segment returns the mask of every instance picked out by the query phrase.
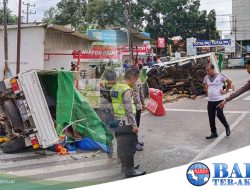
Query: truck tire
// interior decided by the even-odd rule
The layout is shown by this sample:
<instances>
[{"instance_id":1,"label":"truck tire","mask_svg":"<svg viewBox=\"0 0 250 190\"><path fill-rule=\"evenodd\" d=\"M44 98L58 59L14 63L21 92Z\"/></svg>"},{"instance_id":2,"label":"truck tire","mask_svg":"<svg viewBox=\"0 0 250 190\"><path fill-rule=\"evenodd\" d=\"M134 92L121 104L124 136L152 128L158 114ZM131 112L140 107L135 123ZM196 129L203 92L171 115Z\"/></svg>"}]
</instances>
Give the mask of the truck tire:
<instances>
[{"instance_id":1,"label":"truck tire","mask_svg":"<svg viewBox=\"0 0 250 190\"><path fill-rule=\"evenodd\" d=\"M4 103L4 107L6 114L7 117L11 124L13 128L14 132L19 133L24 130L24 126L23 121L19 112L18 108L9 100Z\"/></svg>"},{"instance_id":2,"label":"truck tire","mask_svg":"<svg viewBox=\"0 0 250 190\"><path fill-rule=\"evenodd\" d=\"M17 138L13 139L0 145L0 149L2 149L2 152L5 153L14 153L19 151L25 148L26 146L24 138Z\"/></svg>"},{"instance_id":3,"label":"truck tire","mask_svg":"<svg viewBox=\"0 0 250 190\"><path fill-rule=\"evenodd\" d=\"M192 62L190 61L182 63L179 65L179 68L184 70L188 69L192 67Z\"/></svg>"}]
</instances>

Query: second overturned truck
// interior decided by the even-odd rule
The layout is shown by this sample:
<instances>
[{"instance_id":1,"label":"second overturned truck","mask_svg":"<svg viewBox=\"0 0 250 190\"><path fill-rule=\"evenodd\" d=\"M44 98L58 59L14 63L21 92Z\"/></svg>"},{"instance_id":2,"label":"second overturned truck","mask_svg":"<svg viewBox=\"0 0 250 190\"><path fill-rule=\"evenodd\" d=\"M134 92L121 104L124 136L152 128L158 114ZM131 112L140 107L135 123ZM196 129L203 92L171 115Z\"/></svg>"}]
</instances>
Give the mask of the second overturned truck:
<instances>
[{"instance_id":1,"label":"second overturned truck","mask_svg":"<svg viewBox=\"0 0 250 190\"><path fill-rule=\"evenodd\" d=\"M158 64L152 67L150 71L147 73L148 77L147 81L150 88L154 88L162 90L164 92L174 91L179 92L186 92L190 95L199 95L203 93L203 88L202 86L203 80L206 74L206 65L211 62L215 66L216 72L219 72L219 68L218 65L217 60L214 53L210 53L202 55L190 57Z\"/></svg>"},{"instance_id":2,"label":"second overturned truck","mask_svg":"<svg viewBox=\"0 0 250 190\"><path fill-rule=\"evenodd\" d=\"M75 73L67 71L47 70L33 70L21 73L14 77L0 82L0 119L1 117L0 127L4 128L10 141L0 144L0 149L5 153L10 153L18 151L26 147L41 148L45 149L54 145L59 141L61 135L65 135L66 132L65 127L72 125L68 131L68 135L74 138L82 139L86 136L104 147L109 147L113 138L112 134L107 130L105 125L99 118L95 112L81 94L74 86Z\"/></svg>"}]
</instances>

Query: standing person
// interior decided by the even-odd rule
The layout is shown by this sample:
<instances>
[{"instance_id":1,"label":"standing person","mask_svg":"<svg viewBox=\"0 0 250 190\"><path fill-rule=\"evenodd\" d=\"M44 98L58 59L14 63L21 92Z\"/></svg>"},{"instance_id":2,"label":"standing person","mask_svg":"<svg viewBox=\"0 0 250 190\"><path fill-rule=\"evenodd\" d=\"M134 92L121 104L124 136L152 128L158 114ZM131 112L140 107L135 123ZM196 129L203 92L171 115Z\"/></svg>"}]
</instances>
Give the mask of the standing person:
<instances>
[{"instance_id":1,"label":"standing person","mask_svg":"<svg viewBox=\"0 0 250 190\"><path fill-rule=\"evenodd\" d=\"M124 67L125 71L130 68L131 68L131 64L130 66L128 59L127 61L126 59L123 65L123 69Z\"/></svg>"},{"instance_id":2,"label":"standing person","mask_svg":"<svg viewBox=\"0 0 250 190\"><path fill-rule=\"evenodd\" d=\"M147 66L146 62L145 64L145 59L143 57L142 61L142 65L145 66Z\"/></svg>"},{"instance_id":3,"label":"standing person","mask_svg":"<svg viewBox=\"0 0 250 190\"><path fill-rule=\"evenodd\" d=\"M224 126L226 131L226 135L229 136L230 134L230 128L228 122L227 122L223 112L223 109L217 107L224 99L223 94L226 94L230 88L232 83L232 81L224 75L215 72L215 68L214 65L210 64L206 67L207 74L205 77L203 82L204 86L204 90L207 92L208 96L208 105L207 105L209 121L211 130L211 135L206 137L206 139L210 139L218 137L215 120L216 114L217 111L217 116L218 118ZM227 85L225 90L223 90L223 86L226 81Z\"/></svg>"},{"instance_id":4,"label":"standing person","mask_svg":"<svg viewBox=\"0 0 250 190\"><path fill-rule=\"evenodd\" d=\"M139 58L138 63L138 64L140 71L143 67L143 63L141 58Z\"/></svg>"},{"instance_id":5,"label":"standing person","mask_svg":"<svg viewBox=\"0 0 250 190\"><path fill-rule=\"evenodd\" d=\"M140 77L139 79L140 72L137 68L133 68L137 74L138 78L133 89L133 98L136 109L136 122L138 129L140 125L141 115L142 110L145 108L145 100L142 89L142 83ZM138 134L137 136L136 143L136 150L138 151L142 151L143 149L144 144L143 142L139 142L138 138Z\"/></svg>"},{"instance_id":6,"label":"standing person","mask_svg":"<svg viewBox=\"0 0 250 190\"><path fill-rule=\"evenodd\" d=\"M250 90L250 80L248 80L248 82L242 87L233 93L228 97L221 102L218 107L221 107L219 108L223 109L226 103L230 101L244 93L249 90ZM245 63L246 69L249 74L250 74L250 59L248 59Z\"/></svg>"},{"instance_id":7,"label":"standing person","mask_svg":"<svg viewBox=\"0 0 250 190\"><path fill-rule=\"evenodd\" d=\"M115 116L114 122L119 123L116 129L117 147L117 154L121 161L121 170L125 173L125 177L133 177L140 176L146 174L146 171L138 171L139 165L134 168L134 155L136 151L136 136L138 132L138 128L136 122L134 114L135 114L135 107L133 104L133 93L132 88L134 87L135 83L138 78L137 72L133 69L128 69L125 73L123 82L119 82L111 89L110 94L112 100L112 104L114 113L114 118Z\"/></svg>"}]
</instances>

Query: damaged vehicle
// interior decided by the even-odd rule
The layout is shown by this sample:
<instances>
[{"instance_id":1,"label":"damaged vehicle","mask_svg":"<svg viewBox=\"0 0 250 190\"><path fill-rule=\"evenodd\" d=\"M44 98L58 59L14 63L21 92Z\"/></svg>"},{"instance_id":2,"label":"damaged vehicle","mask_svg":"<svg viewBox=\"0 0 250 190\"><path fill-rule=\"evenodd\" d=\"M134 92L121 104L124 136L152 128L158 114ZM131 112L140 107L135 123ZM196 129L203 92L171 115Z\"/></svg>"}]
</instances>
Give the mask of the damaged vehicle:
<instances>
[{"instance_id":1,"label":"damaged vehicle","mask_svg":"<svg viewBox=\"0 0 250 190\"><path fill-rule=\"evenodd\" d=\"M111 133L107 130L105 125L99 118L93 109L89 105L80 92L74 87L74 83L78 76L76 72L52 70L32 70L17 74L17 76L0 82L0 109L1 123L0 127L4 128L10 141L1 144L0 149L5 153L10 153L19 151L27 147L33 147L34 149L41 148L45 149L58 143L62 136L68 138L65 136L73 137L77 136L78 141L87 137L105 147L107 147L111 144L113 137Z\"/></svg>"},{"instance_id":2,"label":"damaged vehicle","mask_svg":"<svg viewBox=\"0 0 250 190\"><path fill-rule=\"evenodd\" d=\"M208 54L200 55L173 61L165 62L160 65L156 65L151 68L147 73L148 78L147 82L150 88L154 88L162 90L164 92L175 91L179 92L180 91L185 92L190 95L199 95L203 93L203 85L202 87L203 80L206 74L206 65L210 62L215 66L216 72L219 72L219 69L216 58L214 53L210 53Z\"/></svg>"}]
</instances>

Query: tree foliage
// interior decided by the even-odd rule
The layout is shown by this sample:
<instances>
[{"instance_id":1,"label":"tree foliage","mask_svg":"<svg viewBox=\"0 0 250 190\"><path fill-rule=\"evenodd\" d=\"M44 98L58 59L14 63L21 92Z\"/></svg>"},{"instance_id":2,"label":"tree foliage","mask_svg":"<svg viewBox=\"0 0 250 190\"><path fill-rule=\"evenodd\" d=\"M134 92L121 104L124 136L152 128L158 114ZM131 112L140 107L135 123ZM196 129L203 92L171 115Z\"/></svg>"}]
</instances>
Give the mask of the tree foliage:
<instances>
[{"instance_id":1,"label":"tree foliage","mask_svg":"<svg viewBox=\"0 0 250 190\"><path fill-rule=\"evenodd\" d=\"M17 16L14 15L11 10L8 9L7 12L7 23L10 24L16 24L17 22ZM0 26L3 22L3 9L0 9L0 24L1 22Z\"/></svg>"},{"instance_id":2,"label":"tree foliage","mask_svg":"<svg viewBox=\"0 0 250 190\"><path fill-rule=\"evenodd\" d=\"M206 11L199 11L200 4L200 0L167 0L169 1L161 0L152 1L152 2L148 4L153 6L147 6L148 12L146 19L148 23L145 30L150 32L154 37L161 36L167 36L171 37L176 36L180 36L183 38L192 37L196 37L200 39L204 39L217 38L216 27L216 15L213 9L208 15Z\"/></svg>"},{"instance_id":3,"label":"tree foliage","mask_svg":"<svg viewBox=\"0 0 250 190\"><path fill-rule=\"evenodd\" d=\"M128 10L131 14L131 20L133 29L149 32L153 38L157 38L159 36L169 37L180 36L184 39L188 37L196 37L200 39L214 39L218 37L218 33L216 30L216 14L214 10L210 12L199 10L200 4L200 0L132 0L130 8ZM89 0L87 4L85 0L61 0L57 5L57 9L49 9L46 13L44 21L47 21L58 24L70 24L77 29L82 31L87 28L99 28L122 27L126 27L125 9L126 9L125 3L129 0Z\"/></svg>"}]
</instances>

